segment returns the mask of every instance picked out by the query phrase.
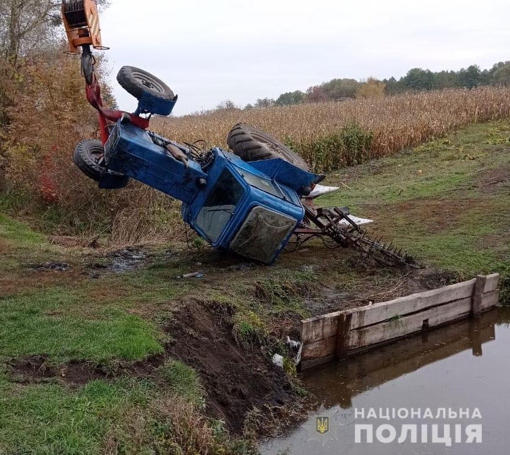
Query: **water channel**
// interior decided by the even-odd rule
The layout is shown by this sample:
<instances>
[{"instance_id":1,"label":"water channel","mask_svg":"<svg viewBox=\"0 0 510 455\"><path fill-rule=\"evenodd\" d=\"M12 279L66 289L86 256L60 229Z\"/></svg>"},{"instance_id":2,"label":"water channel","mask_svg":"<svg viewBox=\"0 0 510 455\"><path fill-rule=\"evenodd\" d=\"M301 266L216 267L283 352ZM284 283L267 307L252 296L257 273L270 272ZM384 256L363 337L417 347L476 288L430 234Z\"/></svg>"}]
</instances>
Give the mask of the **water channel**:
<instances>
[{"instance_id":1,"label":"water channel","mask_svg":"<svg viewBox=\"0 0 510 455\"><path fill-rule=\"evenodd\" d=\"M506 455L510 453L510 308L499 308L484 315L480 321L471 320L458 323L389 345L339 363L334 363L303 374L304 385L317 397L320 407L311 412L304 423L288 435L261 444L261 453L269 455L283 454L400 455L418 454L423 455L462 455L469 454ZM466 426L481 425L482 442L467 443ZM367 442L367 430L362 430L356 443L356 426L372 424L373 443ZM442 418L442 408L453 411L465 410L461 418ZM390 442L393 430L387 428L377 437L377 428L382 425L392 425L396 431L396 438ZM402 434L403 425L416 426L417 442L412 441L411 430ZM438 441L443 438L446 425L450 426L451 446ZM394 409L402 418L380 419L388 410L392 413ZM427 424L427 443L422 440L422 427ZM432 425L438 425L437 438L432 433ZM435 417L424 417L428 408ZM473 416L477 409L482 417ZM407 437L399 443L400 435ZM467 419L466 408L470 410Z\"/></svg>"}]
</instances>

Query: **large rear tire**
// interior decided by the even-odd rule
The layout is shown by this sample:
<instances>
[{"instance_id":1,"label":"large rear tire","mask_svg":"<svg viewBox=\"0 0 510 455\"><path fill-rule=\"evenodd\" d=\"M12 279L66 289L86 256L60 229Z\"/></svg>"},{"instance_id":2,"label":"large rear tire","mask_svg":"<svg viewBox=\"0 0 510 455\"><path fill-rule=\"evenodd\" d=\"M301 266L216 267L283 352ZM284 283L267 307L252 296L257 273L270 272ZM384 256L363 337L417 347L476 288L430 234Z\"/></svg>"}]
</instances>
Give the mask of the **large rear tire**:
<instances>
[{"instance_id":1,"label":"large rear tire","mask_svg":"<svg viewBox=\"0 0 510 455\"><path fill-rule=\"evenodd\" d=\"M306 171L309 171L309 167L305 161L288 147L257 128L246 124L239 123L232 128L228 135L227 140L228 145L233 152L245 161L257 161L277 158L281 158Z\"/></svg>"},{"instance_id":2,"label":"large rear tire","mask_svg":"<svg viewBox=\"0 0 510 455\"><path fill-rule=\"evenodd\" d=\"M73 160L77 167L88 177L95 181L99 182L106 172L109 174L110 183L108 188L117 189L125 187L129 181L129 177L123 174L106 169L103 163L104 149L102 143L98 140L82 140L76 147L73 154Z\"/></svg>"}]
</instances>

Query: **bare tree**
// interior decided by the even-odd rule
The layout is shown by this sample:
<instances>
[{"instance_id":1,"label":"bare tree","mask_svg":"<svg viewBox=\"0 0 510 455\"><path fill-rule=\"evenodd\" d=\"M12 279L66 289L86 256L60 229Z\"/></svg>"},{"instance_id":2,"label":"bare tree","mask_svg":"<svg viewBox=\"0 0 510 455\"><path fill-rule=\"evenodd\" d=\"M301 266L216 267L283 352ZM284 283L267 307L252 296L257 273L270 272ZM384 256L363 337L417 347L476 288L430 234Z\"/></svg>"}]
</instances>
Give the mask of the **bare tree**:
<instances>
[{"instance_id":1,"label":"bare tree","mask_svg":"<svg viewBox=\"0 0 510 455\"><path fill-rule=\"evenodd\" d=\"M42 59L50 62L54 60L53 55L60 43L61 39L64 35L60 13L62 0L0 0L0 147L2 142L1 135L3 126L8 123L7 108L13 104L16 91L14 87L17 81L21 80L19 75L21 57L33 56L36 52ZM97 0L98 5L102 8L108 7L108 0Z\"/></svg>"},{"instance_id":2,"label":"bare tree","mask_svg":"<svg viewBox=\"0 0 510 455\"><path fill-rule=\"evenodd\" d=\"M53 0L0 0L1 4L0 9L1 17L0 30L1 43L3 55L14 63L20 55L48 40L55 32L54 27L58 13L59 2Z\"/></svg>"},{"instance_id":3,"label":"bare tree","mask_svg":"<svg viewBox=\"0 0 510 455\"><path fill-rule=\"evenodd\" d=\"M0 0L0 51L4 57L15 63L19 55L24 55L37 48L46 47L50 44L55 44L56 40L62 36L61 20L60 16L61 0ZM108 0L98 0L98 4L103 7L108 6Z\"/></svg>"}]
</instances>

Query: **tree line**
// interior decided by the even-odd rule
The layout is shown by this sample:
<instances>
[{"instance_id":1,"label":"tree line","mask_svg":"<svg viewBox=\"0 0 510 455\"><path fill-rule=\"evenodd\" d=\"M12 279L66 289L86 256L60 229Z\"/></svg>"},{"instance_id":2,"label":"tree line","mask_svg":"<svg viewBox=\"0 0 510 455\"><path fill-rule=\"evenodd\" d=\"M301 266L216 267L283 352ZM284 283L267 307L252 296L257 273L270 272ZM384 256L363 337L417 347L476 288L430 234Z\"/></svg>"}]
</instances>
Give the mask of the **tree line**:
<instances>
[{"instance_id":1,"label":"tree line","mask_svg":"<svg viewBox=\"0 0 510 455\"><path fill-rule=\"evenodd\" d=\"M342 101L355 98L375 98L409 92L437 90L452 88L473 88L486 85L499 85L510 86L510 61L495 63L492 68L483 70L477 65L472 65L467 68L463 68L458 71L449 71L445 70L436 72L427 69L415 68L408 71L406 75L398 79L394 77L381 80L371 77L366 80L359 81L349 78L336 78L322 84L309 87L306 91L297 90L280 94L276 99L270 98L257 99L255 103L246 105L243 109L264 108L274 106L286 106L305 103L314 103L330 101ZM217 109L240 109L232 101L228 100L218 104Z\"/></svg>"}]
</instances>

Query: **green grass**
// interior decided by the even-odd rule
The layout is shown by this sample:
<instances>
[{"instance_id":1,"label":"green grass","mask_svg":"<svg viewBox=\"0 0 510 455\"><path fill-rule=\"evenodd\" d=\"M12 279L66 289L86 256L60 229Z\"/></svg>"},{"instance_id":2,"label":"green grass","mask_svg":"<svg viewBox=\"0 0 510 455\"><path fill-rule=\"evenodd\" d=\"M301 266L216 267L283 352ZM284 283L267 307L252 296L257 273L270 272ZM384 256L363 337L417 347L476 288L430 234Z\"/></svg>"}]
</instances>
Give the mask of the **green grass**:
<instances>
[{"instance_id":1,"label":"green grass","mask_svg":"<svg viewBox=\"0 0 510 455\"><path fill-rule=\"evenodd\" d=\"M159 368L159 373L171 391L177 395L202 409L205 407L204 391L199 377L196 371L182 362L177 360L168 360L163 366Z\"/></svg>"},{"instance_id":2,"label":"green grass","mask_svg":"<svg viewBox=\"0 0 510 455\"><path fill-rule=\"evenodd\" d=\"M140 381L125 380L108 383L101 381L92 381L78 391L56 384L31 385L21 387L4 379L0 383L0 453L5 453L62 455L102 453L104 449L105 437L112 427L123 421L123 416L130 410L138 406L145 406L148 402L151 385Z\"/></svg>"},{"instance_id":3,"label":"green grass","mask_svg":"<svg viewBox=\"0 0 510 455\"><path fill-rule=\"evenodd\" d=\"M238 311L234 318L233 332L234 338L240 343L262 342L268 335L266 325L254 311L249 310L247 311Z\"/></svg>"},{"instance_id":4,"label":"green grass","mask_svg":"<svg viewBox=\"0 0 510 455\"><path fill-rule=\"evenodd\" d=\"M0 214L0 238L19 247L20 246L36 246L46 242L45 236L35 232L32 230L25 224L14 220L1 213Z\"/></svg>"},{"instance_id":5,"label":"green grass","mask_svg":"<svg viewBox=\"0 0 510 455\"><path fill-rule=\"evenodd\" d=\"M508 164L510 126L508 121L496 122L492 128L484 124L472 125L443 139L434 140L414 149L405 151L391 157L373 161L354 168L347 168L337 173L330 174L329 183L343 182L342 191L325 196L320 199L322 205L331 205L342 200L354 207L375 203L396 203L421 198L447 199L451 196L449 192L462 190L464 195L476 193L473 178L483 170L497 169Z\"/></svg>"},{"instance_id":6,"label":"green grass","mask_svg":"<svg viewBox=\"0 0 510 455\"><path fill-rule=\"evenodd\" d=\"M78 389L56 384L20 385L9 382L5 375L0 375L0 453L13 454L61 455L82 455L108 453L146 455L157 453L207 453L256 454L253 443L229 437L221 421L207 421L200 412L204 404L198 377L192 369L179 362L171 362L161 368L163 379L168 381L168 387L162 381L123 379L107 382L100 380L93 381Z\"/></svg>"},{"instance_id":7,"label":"green grass","mask_svg":"<svg viewBox=\"0 0 510 455\"><path fill-rule=\"evenodd\" d=\"M342 190L321 198L321 205L349 205L354 214L371 218L376 221L374 228L388 239L405 248L420 261L467 275L498 270L509 260L510 238L508 227L510 223L510 184L503 182L501 188L484 189L481 180L485 174L503 169L510 171L510 124L507 120L487 125L472 125L446 138L430 142L414 149L329 176L328 183L342 185Z\"/></svg>"},{"instance_id":8,"label":"green grass","mask_svg":"<svg viewBox=\"0 0 510 455\"><path fill-rule=\"evenodd\" d=\"M153 324L137 316L129 314L115 308L103 309L103 314L86 314L83 310L87 309L88 303L85 295L62 286L38 293L0 299L0 356L4 357L18 357L41 354L47 355L51 361L57 363L72 360L88 360L96 362L105 362L117 358L129 360L143 359L149 355L162 352L158 331Z\"/></svg>"}]
</instances>

